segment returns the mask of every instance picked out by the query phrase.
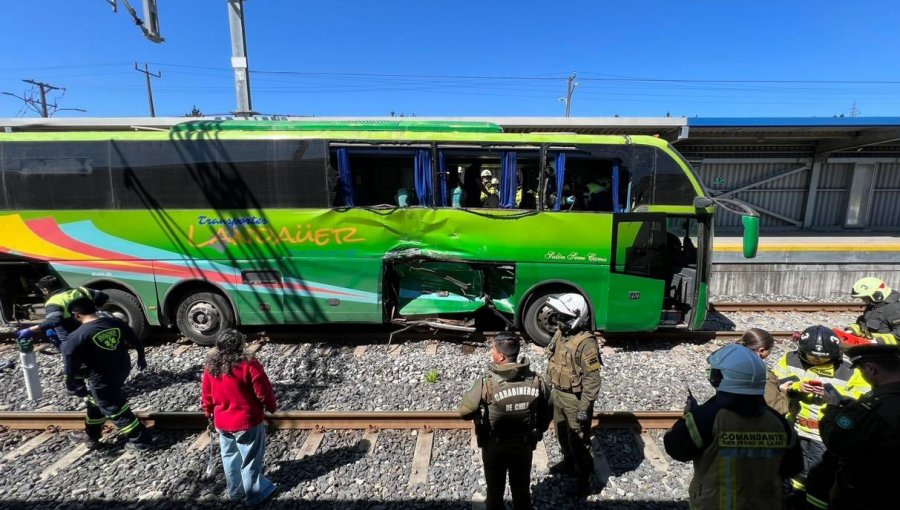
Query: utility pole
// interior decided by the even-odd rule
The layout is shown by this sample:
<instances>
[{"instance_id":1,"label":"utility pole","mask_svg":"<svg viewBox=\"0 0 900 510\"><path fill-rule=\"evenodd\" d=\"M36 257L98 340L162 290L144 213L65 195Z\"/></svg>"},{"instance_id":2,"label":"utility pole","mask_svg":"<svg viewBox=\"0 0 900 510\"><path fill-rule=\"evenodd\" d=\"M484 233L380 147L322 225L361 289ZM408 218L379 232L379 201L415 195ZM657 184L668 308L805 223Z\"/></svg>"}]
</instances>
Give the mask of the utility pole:
<instances>
[{"instance_id":1,"label":"utility pole","mask_svg":"<svg viewBox=\"0 0 900 510\"><path fill-rule=\"evenodd\" d=\"M237 104L235 115L242 116L253 116L248 68L248 61L246 47L246 35L244 25L243 0L228 0L229 23L231 35L232 55L232 66L234 70L235 88Z\"/></svg>"},{"instance_id":2,"label":"utility pole","mask_svg":"<svg viewBox=\"0 0 900 510\"><path fill-rule=\"evenodd\" d=\"M151 82L150 78L152 77L161 78L161 72L154 74L149 72L147 63L144 64L144 68L145 69L141 70L136 62L134 65L135 70L139 72L144 73L146 78L146 83L148 94L150 113L150 117L155 117L155 111L152 90Z\"/></svg>"},{"instance_id":3,"label":"utility pole","mask_svg":"<svg viewBox=\"0 0 900 510\"><path fill-rule=\"evenodd\" d=\"M42 118L49 118L49 114L47 105L46 94L48 91L57 90L64 90L64 89L50 85L46 83L26 79L22 81L39 87L40 91L41 113Z\"/></svg>"},{"instance_id":4,"label":"utility pole","mask_svg":"<svg viewBox=\"0 0 900 510\"><path fill-rule=\"evenodd\" d=\"M574 90L580 84L577 82L575 82L576 75L574 72L568 79L567 88L567 92L565 100L565 117L570 117L571 103Z\"/></svg>"}]
</instances>

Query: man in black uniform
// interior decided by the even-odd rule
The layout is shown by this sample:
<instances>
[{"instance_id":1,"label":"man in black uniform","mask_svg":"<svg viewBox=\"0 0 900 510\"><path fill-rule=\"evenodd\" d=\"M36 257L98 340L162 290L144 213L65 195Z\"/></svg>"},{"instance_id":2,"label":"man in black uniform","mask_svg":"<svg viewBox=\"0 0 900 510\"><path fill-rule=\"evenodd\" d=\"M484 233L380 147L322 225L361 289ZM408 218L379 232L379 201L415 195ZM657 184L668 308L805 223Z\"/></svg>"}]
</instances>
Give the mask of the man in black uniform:
<instances>
[{"instance_id":1,"label":"man in black uniform","mask_svg":"<svg viewBox=\"0 0 900 510\"><path fill-rule=\"evenodd\" d=\"M70 303L79 298L90 298L98 308L108 301L108 295L100 291L84 287L70 288L64 285L56 276L49 275L39 279L36 285L46 298L45 307L45 319L40 324L19 330L17 334L17 339L27 338L40 331L55 330L56 335L47 335L48 340L57 348L67 339L68 335L80 325L71 315L67 308Z\"/></svg>"},{"instance_id":2,"label":"man in black uniform","mask_svg":"<svg viewBox=\"0 0 900 510\"><path fill-rule=\"evenodd\" d=\"M858 400L843 399L838 394L826 394L826 399L831 399L820 422L822 440L830 453L838 457L838 471L829 498L829 508L837 510L887 508L896 497L896 485L900 477L900 381L900 346L871 344L849 347L847 353L853 365L874 389Z\"/></svg>"},{"instance_id":3,"label":"man in black uniform","mask_svg":"<svg viewBox=\"0 0 900 510\"><path fill-rule=\"evenodd\" d=\"M549 390L540 376L533 373L527 360L520 363L516 362L520 349L520 339L513 333L501 332L495 336L492 345L490 370L487 375L478 379L464 396L460 408L460 415L465 419L475 419L478 444L481 448L487 486L486 509L492 510L505 508L503 500L507 471L515 510L531 510L530 477L533 450L550 424Z\"/></svg>"},{"instance_id":4,"label":"man in black uniform","mask_svg":"<svg viewBox=\"0 0 900 510\"><path fill-rule=\"evenodd\" d=\"M144 349L141 341L127 324L112 316L98 316L94 302L90 298L82 297L71 302L67 309L81 325L70 334L68 339L62 346L67 390L72 394L86 399L87 404L85 434L82 438L89 447L96 447L102 433L102 424L110 418L127 438L126 448L141 451L149 449L152 443L149 433L130 409L122 389L131 369L131 362L128 351L129 345L137 350L137 364L142 371L146 366Z\"/></svg>"}]
</instances>

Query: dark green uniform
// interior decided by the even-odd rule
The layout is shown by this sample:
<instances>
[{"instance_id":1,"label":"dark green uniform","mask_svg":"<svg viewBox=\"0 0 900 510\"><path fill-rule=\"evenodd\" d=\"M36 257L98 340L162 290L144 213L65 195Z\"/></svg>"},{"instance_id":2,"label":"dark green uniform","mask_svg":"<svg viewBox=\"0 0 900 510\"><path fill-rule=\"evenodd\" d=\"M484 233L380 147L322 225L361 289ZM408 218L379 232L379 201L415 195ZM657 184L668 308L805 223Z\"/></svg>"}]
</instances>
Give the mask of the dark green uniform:
<instances>
[{"instance_id":1,"label":"dark green uniform","mask_svg":"<svg viewBox=\"0 0 900 510\"><path fill-rule=\"evenodd\" d=\"M890 383L877 387L857 401L844 402L836 406L828 406L820 423L820 431L822 439L829 451L838 457L838 469L835 482L830 494L829 509L863 509L888 508L896 497L896 485L900 479L900 383Z\"/></svg>"},{"instance_id":2,"label":"dark green uniform","mask_svg":"<svg viewBox=\"0 0 900 510\"><path fill-rule=\"evenodd\" d=\"M563 455L563 465L574 467L574 472L582 482L587 482L593 473L593 460L590 450L590 423L579 423L576 417L579 411L586 413L590 418L593 414L593 404L599 393L602 378L600 371L602 364L598 344L592 333L586 331L565 337L558 329L547 348L550 354L547 378L552 387L551 399L553 404L553 420Z\"/></svg>"},{"instance_id":3,"label":"dark green uniform","mask_svg":"<svg viewBox=\"0 0 900 510\"><path fill-rule=\"evenodd\" d=\"M487 486L486 510L504 509L503 496L508 472L514 509L531 509L530 478L533 450L550 423L549 391L542 378L532 372L527 361L522 363L491 364L489 374L477 380L464 396L460 408L460 415L465 419L475 419L478 443L481 448Z\"/></svg>"}]
</instances>

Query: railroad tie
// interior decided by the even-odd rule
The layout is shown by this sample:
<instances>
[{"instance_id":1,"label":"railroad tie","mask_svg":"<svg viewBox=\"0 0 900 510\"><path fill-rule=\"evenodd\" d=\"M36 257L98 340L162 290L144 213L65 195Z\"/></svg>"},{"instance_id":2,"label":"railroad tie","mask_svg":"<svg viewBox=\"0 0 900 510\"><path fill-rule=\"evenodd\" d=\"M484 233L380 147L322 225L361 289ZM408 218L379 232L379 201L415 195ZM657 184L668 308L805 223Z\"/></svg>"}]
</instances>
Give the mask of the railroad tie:
<instances>
[{"instance_id":1,"label":"railroad tie","mask_svg":"<svg viewBox=\"0 0 900 510\"><path fill-rule=\"evenodd\" d=\"M190 349L192 344L186 344L184 345L178 346L173 352L174 357L175 356L180 356Z\"/></svg>"},{"instance_id":2,"label":"railroad tie","mask_svg":"<svg viewBox=\"0 0 900 510\"><path fill-rule=\"evenodd\" d=\"M45 431L27 441L14 450L8 453L3 457L2 461L12 461L29 453L48 440L56 435L55 433Z\"/></svg>"},{"instance_id":3,"label":"railroad tie","mask_svg":"<svg viewBox=\"0 0 900 510\"><path fill-rule=\"evenodd\" d=\"M191 444L188 449L190 451L200 451L209 446L210 440L210 434L205 430L199 434Z\"/></svg>"},{"instance_id":4,"label":"railroad tie","mask_svg":"<svg viewBox=\"0 0 900 510\"><path fill-rule=\"evenodd\" d=\"M436 355L438 346L437 342L433 340L431 340L426 343L425 350L425 354L431 356Z\"/></svg>"},{"instance_id":5,"label":"railroad tie","mask_svg":"<svg viewBox=\"0 0 900 510\"><path fill-rule=\"evenodd\" d=\"M293 453L296 459L302 459L306 457L311 456L317 451L325 436L325 432L320 430L311 430L309 434L301 447Z\"/></svg>"},{"instance_id":6,"label":"railroad tie","mask_svg":"<svg viewBox=\"0 0 900 510\"><path fill-rule=\"evenodd\" d=\"M82 458L89 450L88 446L84 444L80 444L59 459L40 473L39 478L41 481L45 481L55 476Z\"/></svg>"},{"instance_id":7,"label":"railroad tie","mask_svg":"<svg viewBox=\"0 0 900 510\"><path fill-rule=\"evenodd\" d=\"M592 437L592 446L594 470L595 477L601 486L605 487L612 474L612 471L607 458L600 442L597 436Z\"/></svg>"},{"instance_id":8,"label":"railroad tie","mask_svg":"<svg viewBox=\"0 0 900 510\"><path fill-rule=\"evenodd\" d=\"M294 344L289 347L286 350L283 354L284 358L288 358L294 355L298 349L299 348L299 344Z\"/></svg>"},{"instance_id":9,"label":"railroad tie","mask_svg":"<svg viewBox=\"0 0 900 510\"><path fill-rule=\"evenodd\" d=\"M372 455L374 453L378 437L379 434L377 430L369 429L364 433L361 445L366 445L366 451L368 455Z\"/></svg>"},{"instance_id":10,"label":"railroad tie","mask_svg":"<svg viewBox=\"0 0 900 510\"><path fill-rule=\"evenodd\" d=\"M426 483L432 454L432 450L434 435L433 431L420 429L417 433L415 451L412 462L412 467L409 482L410 487Z\"/></svg>"},{"instance_id":11,"label":"railroad tie","mask_svg":"<svg viewBox=\"0 0 900 510\"><path fill-rule=\"evenodd\" d=\"M669 469L669 464L666 457L659 448L652 436L645 430L640 431L633 429L632 431L638 444L642 449L644 456L657 471L663 473L668 473Z\"/></svg>"},{"instance_id":12,"label":"railroad tie","mask_svg":"<svg viewBox=\"0 0 900 510\"><path fill-rule=\"evenodd\" d=\"M325 357L329 355L332 351L332 347L328 345L325 345L320 347L316 349L317 354L321 357Z\"/></svg>"},{"instance_id":13,"label":"railroad tie","mask_svg":"<svg viewBox=\"0 0 900 510\"><path fill-rule=\"evenodd\" d=\"M391 346L389 349L389 357L392 359L398 359L402 351L402 345L398 344L397 345Z\"/></svg>"},{"instance_id":14,"label":"railroad tie","mask_svg":"<svg viewBox=\"0 0 900 510\"><path fill-rule=\"evenodd\" d=\"M355 347L353 351L353 356L356 357L361 357L366 353L367 347L366 345L360 345L356 347Z\"/></svg>"}]
</instances>

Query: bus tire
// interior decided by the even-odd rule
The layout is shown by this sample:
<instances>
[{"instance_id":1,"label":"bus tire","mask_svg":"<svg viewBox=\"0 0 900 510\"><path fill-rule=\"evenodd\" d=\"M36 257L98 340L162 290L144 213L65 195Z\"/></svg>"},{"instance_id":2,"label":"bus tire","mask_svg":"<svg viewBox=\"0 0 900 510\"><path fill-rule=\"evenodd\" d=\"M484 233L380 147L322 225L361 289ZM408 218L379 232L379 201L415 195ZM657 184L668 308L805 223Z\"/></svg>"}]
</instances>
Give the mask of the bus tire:
<instances>
[{"instance_id":1,"label":"bus tire","mask_svg":"<svg viewBox=\"0 0 900 510\"><path fill-rule=\"evenodd\" d=\"M561 296L563 293L558 292L554 293L547 293L538 295L530 301L523 317L523 328L527 336L536 344L543 347L547 346L557 329L555 322L556 311L550 308L546 303L548 298Z\"/></svg>"},{"instance_id":2,"label":"bus tire","mask_svg":"<svg viewBox=\"0 0 900 510\"><path fill-rule=\"evenodd\" d=\"M182 299L177 309L176 316L176 324L182 334L197 344L203 346L209 346L214 345L216 336L221 330L233 327L235 323L231 307L225 298L220 294L209 292L197 292L188 295Z\"/></svg>"},{"instance_id":3,"label":"bus tire","mask_svg":"<svg viewBox=\"0 0 900 510\"><path fill-rule=\"evenodd\" d=\"M149 325L144 315L139 301L134 295L122 290L112 288L100 290L110 298L99 308L104 311L122 320L128 324L138 338L144 339L149 331Z\"/></svg>"}]
</instances>

